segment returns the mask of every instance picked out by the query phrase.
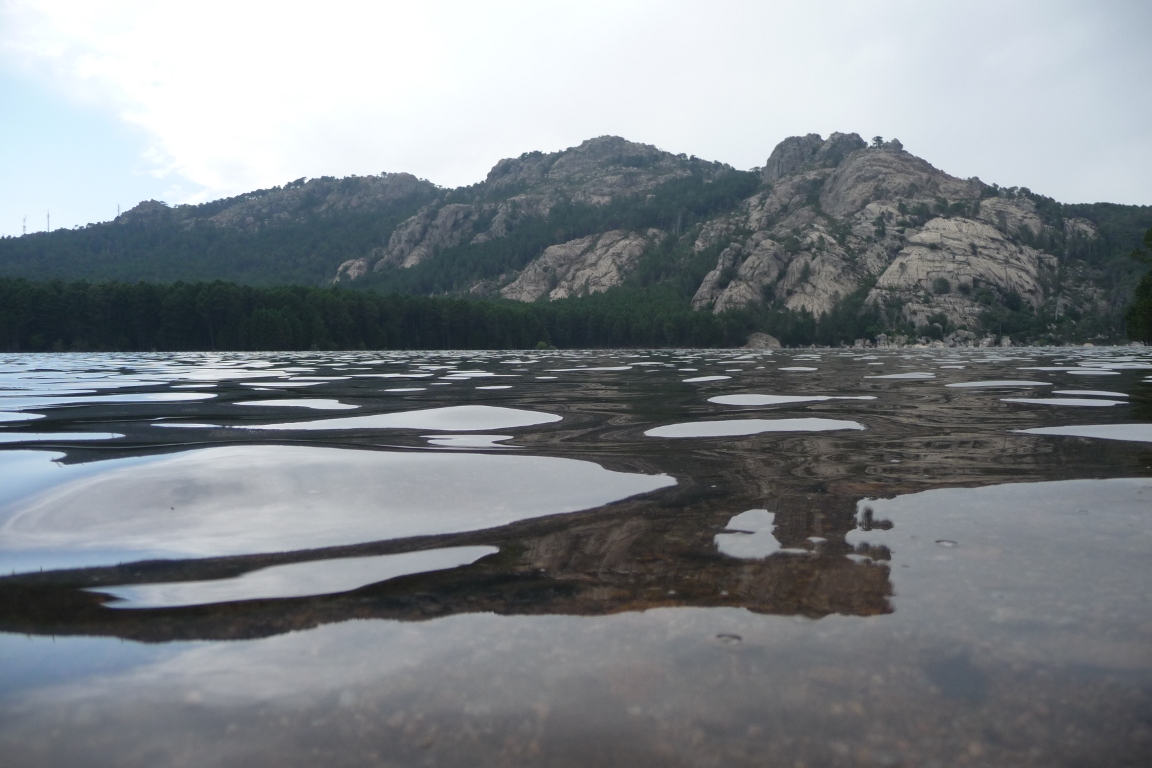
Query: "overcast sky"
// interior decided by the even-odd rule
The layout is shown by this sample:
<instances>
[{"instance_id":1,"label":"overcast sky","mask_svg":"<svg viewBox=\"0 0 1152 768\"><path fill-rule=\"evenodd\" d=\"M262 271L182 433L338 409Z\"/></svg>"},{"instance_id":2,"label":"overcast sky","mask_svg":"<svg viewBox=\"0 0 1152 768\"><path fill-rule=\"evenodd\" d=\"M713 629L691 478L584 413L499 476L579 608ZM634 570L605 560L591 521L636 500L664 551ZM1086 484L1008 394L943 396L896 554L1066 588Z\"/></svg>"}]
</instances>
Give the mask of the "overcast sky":
<instances>
[{"instance_id":1,"label":"overcast sky","mask_svg":"<svg viewBox=\"0 0 1152 768\"><path fill-rule=\"evenodd\" d=\"M788 135L841 131L900 138L905 148L953 175L1030 188L1064 202L1152 203L1152 1L1132 1L796 2L591 2L305 2L65 2L0 0L0 234L43 230L49 209L53 229L109 219L143 199L200 202L311 176L407 171L447 187L478 182L498 159L536 149L554 151L606 133L746 168L762 165L775 144Z\"/></svg>"}]
</instances>

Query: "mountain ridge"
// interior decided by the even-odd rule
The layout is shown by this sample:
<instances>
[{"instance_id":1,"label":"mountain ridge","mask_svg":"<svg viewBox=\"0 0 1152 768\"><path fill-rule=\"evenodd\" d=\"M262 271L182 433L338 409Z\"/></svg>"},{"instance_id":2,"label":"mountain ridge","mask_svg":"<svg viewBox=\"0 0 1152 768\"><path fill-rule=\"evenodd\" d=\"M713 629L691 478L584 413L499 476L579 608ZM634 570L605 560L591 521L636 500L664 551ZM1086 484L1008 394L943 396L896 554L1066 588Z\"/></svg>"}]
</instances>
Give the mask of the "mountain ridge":
<instances>
[{"instance_id":1,"label":"mountain ridge","mask_svg":"<svg viewBox=\"0 0 1152 768\"><path fill-rule=\"evenodd\" d=\"M747 171L611 136L598 137L557 153L531 152L502 160L477 184L448 190L405 173L303 180L193 207L145 201L110 223L0 241L0 275L158 281L220 279L257 284L326 282L387 292L549 302L616 290L657 291L699 311L754 310L817 317L848 311L868 314L873 329L949 340L989 332L1053 338L1114 338L1141 269L1123 258L1152 224L1152 206L1065 205L1029 191L950 176L892 140L866 142L855 133L788 137L774 148L763 167Z\"/></svg>"}]
</instances>

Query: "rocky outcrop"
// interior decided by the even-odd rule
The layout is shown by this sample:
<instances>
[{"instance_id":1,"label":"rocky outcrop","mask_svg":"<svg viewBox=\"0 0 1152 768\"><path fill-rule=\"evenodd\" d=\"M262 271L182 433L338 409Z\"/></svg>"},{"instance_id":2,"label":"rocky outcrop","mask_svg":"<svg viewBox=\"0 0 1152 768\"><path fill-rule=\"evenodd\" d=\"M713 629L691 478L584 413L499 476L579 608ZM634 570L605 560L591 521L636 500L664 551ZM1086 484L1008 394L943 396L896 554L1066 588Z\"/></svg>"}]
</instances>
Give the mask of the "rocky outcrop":
<instances>
[{"instance_id":1,"label":"rocky outcrop","mask_svg":"<svg viewBox=\"0 0 1152 768\"><path fill-rule=\"evenodd\" d=\"M372 213L404 201L426 201L437 193L435 185L407 173L385 173L378 176L350 177L339 179L328 177L308 180L300 179L281 188L259 191L233 199L229 205L207 219L210 223L223 227L249 229L288 224L316 215L322 216L349 213Z\"/></svg>"},{"instance_id":2,"label":"rocky outcrop","mask_svg":"<svg viewBox=\"0 0 1152 768\"><path fill-rule=\"evenodd\" d=\"M525 302L532 302L546 296L551 300L602 292L621 283L644 252L664 235L659 230L649 230L645 233L630 233L617 230L573 240L547 248L541 256L530 264L515 280L500 291L502 297Z\"/></svg>"},{"instance_id":3,"label":"rocky outcrop","mask_svg":"<svg viewBox=\"0 0 1152 768\"><path fill-rule=\"evenodd\" d=\"M1056 258L1015 242L987 223L964 218L936 218L927 222L920 231L908 238L908 243L880 276L869 296L870 300L883 304L900 303L903 319L923 326L931 315L944 314L952 324L974 326L984 308L978 301L977 292L980 288L993 288L1001 295L1015 295L1034 308L1044 300L1041 277L1043 270L1055 271Z\"/></svg>"},{"instance_id":4,"label":"rocky outcrop","mask_svg":"<svg viewBox=\"0 0 1152 768\"><path fill-rule=\"evenodd\" d=\"M763 302L820 315L868 282L875 281L867 300L897 314L889 319L921 325L943 316L950 325L974 327L990 296L1036 306L1050 298L1046 292L1059 260L1030 246L1053 233L1027 195L1000 192L978 180L952 177L905 150L897 139L868 146L856 134L835 134L826 141L816 134L786 139L771 154L761 176L769 185L743 203L737 212L706 222L695 237L694 250L719 249L715 268L704 278L691 303L695 308L719 312ZM1070 219L1063 222L1061 235L1090 239L1098 235L1090 222Z\"/></svg>"},{"instance_id":5,"label":"rocky outcrop","mask_svg":"<svg viewBox=\"0 0 1152 768\"><path fill-rule=\"evenodd\" d=\"M772 184L806 166L835 167L850 153L866 146L865 142L856 134L832 133L826 141L818 134L813 133L802 137L790 137L778 144L771 154L762 171L762 179L765 184Z\"/></svg>"},{"instance_id":6,"label":"rocky outcrop","mask_svg":"<svg viewBox=\"0 0 1152 768\"><path fill-rule=\"evenodd\" d=\"M693 253L715 252L717 261L694 292L692 307L718 313L762 302L819 316L869 285L866 300L885 311L890 322L943 323L958 332L975 326L991 300L1037 307L1052 299L1055 312L1084 299L1085 292L1052 298L1051 286L1061 281L1066 294L1075 282L1054 256L1038 249L1055 237L1091 239L1099 235L1092 224L1082 219L1060 220L1038 210L1029 192L1001 191L978 180L955 178L905 150L899 140L865 142L857 133L789 137L775 147L761 171L762 188L731 211L707 219L687 235ZM697 173L712 181L730 169L613 137L600 137L559 153L533 152L497 163L484 181L463 195L458 190L426 206L396 229L388 243L342 265L336 280L355 280L374 268L412 267L448 247L499 240L529 219L540 220L562 201L590 205L643 197L662 184ZM615 230L553 245L516 275L486 278L471 287L470 295L533 301L596 293L621 283L657 237L680 237L677 227L674 234Z\"/></svg>"},{"instance_id":7,"label":"rocky outcrop","mask_svg":"<svg viewBox=\"0 0 1152 768\"><path fill-rule=\"evenodd\" d=\"M755 332L749 335L746 343L745 348L749 349L764 350L773 350L782 348L781 342L777 338L766 333Z\"/></svg>"},{"instance_id":8,"label":"rocky outcrop","mask_svg":"<svg viewBox=\"0 0 1152 768\"><path fill-rule=\"evenodd\" d=\"M464 191L457 191L425 207L395 230L386 246L370 260L372 269L415 266L444 248L467 243L482 243L504 237L523 221L546 216L558 202L603 206L618 198L638 197L665 183L697 173L709 179L732 169L727 165L697 160L609 135L585 141L577 147L554 153L532 152L497 162L483 183ZM352 271L344 270L336 278L342 279Z\"/></svg>"},{"instance_id":9,"label":"rocky outcrop","mask_svg":"<svg viewBox=\"0 0 1152 768\"><path fill-rule=\"evenodd\" d=\"M286 185L200 205L180 205L171 207L154 200L145 201L120 215L115 221L120 224L174 222L186 228L202 224L221 228L254 231L301 223L317 216L321 217L360 213L380 213L409 205L415 207L433 198L438 190L432 183L407 173L385 173L378 176L350 177L339 179L329 177L307 180L299 179Z\"/></svg>"}]
</instances>

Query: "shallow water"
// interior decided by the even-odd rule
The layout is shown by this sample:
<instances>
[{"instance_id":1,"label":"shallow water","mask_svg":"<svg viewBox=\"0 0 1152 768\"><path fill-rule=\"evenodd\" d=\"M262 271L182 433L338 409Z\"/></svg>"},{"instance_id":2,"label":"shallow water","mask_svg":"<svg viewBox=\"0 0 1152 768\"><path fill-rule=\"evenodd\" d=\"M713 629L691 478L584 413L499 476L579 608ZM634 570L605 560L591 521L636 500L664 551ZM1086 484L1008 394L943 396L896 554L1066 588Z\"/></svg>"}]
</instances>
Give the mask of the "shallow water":
<instances>
[{"instance_id":1,"label":"shallow water","mask_svg":"<svg viewBox=\"0 0 1152 768\"><path fill-rule=\"evenodd\" d=\"M1152 542L1152 355L1145 349L984 350L499 352L126 355L12 355L0 359L0 574L0 691L0 749L5 765L1140 765L1152 763L1152 593L1147 588ZM1108 390L1082 389L1082 376L1108 374ZM187 399L188 386L211 389L210 398Z\"/></svg>"}]
</instances>

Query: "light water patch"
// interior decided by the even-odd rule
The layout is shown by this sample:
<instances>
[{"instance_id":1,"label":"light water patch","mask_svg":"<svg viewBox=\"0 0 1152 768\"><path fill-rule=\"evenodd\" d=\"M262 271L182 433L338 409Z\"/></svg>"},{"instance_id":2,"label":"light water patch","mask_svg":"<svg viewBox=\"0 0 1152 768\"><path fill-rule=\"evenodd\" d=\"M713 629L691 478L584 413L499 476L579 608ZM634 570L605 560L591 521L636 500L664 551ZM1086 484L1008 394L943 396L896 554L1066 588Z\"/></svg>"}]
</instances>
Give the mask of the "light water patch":
<instances>
[{"instance_id":1,"label":"light water patch","mask_svg":"<svg viewBox=\"0 0 1152 768\"><path fill-rule=\"evenodd\" d=\"M588 461L507 453L403 452L303 446L233 445L144 458L107 460L86 468L90 475L0 505L0 573L104 565L158 558L180 559L292 551L493 528L521 520L593 508L676 484L671 476L612 471ZM50 468L53 454L44 453L38 463Z\"/></svg>"},{"instance_id":2,"label":"light water patch","mask_svg":"<svg viewBox=\"0 0 1152 768\"><path fill-rule=\"evenodd\" d=\"M424 429L448 431L475 431L516 428L558 422L562 416L530 410L484 405L466 405L334 419L266 425L244 425L244 429L277 430Z\"/></svg>"},{"instance_id":3,"label":"light water patch","mask_svg":"<svg viewBox=\"0 0 1152 768\"><path fill-rule=\"evenodd\" d=\"M724 375L713 375L711 376L705 376L690 378L682 380L683 383L701 383L731 379L732 377Z\"/></svg>"},{"instance_id":4,"label":"light water patch","mask_svg":"<svg viewBox=\"0 0 1152 768\"><path fill-rule=\"evenodd\" d=\"M512 435L478 434L469 434L467 435L424 435L423 437L428 440L430 446L463 449L474 449L489 448L512 449L517 447L500 445L501 441L512 439Z\"/></svg>"},{"instance_id":5,"label":"light water patch","mask_svg":"<svg viewBox=\"0 0 1152 768\"><path fill-rule=\"evenodd\" d=\"M110 440L125 437L122 433L95 432L30 433L12 432L0 432L0 443L39 442L64 442Z\"/></svg>"},{"instance_id":6,"label":"light water patch","mask_svg":"<svg viewBox=\"0 0 1152 768\"><path fill-rule=\"evenodd\" d=\"M39 419L44 418L44 414L0 411L0 423L6 423Z\"/></svg>"},{"instance_id":7,"label":"light water patch","mask_svg":"<svg viewBox=\"0 0 1152 768\"><path fill-rule=\"evenodd\" d=\"M781 550L781 545L774 535L775 524L774 514L765 509L751 509L734 516L729 521L723 533L714 536L714 544L721 553L733 558L754 560L766 558Z\"/></svg>"},{"instance_id":8,"label":"light water patch","mask_svg":"<svg viewBox=\"0 0 1152 768\"><path fill-rule=\"evenodd\" d=\"M864 430L864 426L854 421L817 418L799 418L797 419L740 419L717 421L704 421L675 424L649 429L644 434L650 437L677 438L743 436L774 432L816 432L846 430Z\"/></svg>"},{"instance_id":9,"label":"light water patch","mask_svg":"<svg viewBox=\"0 0 1152 768\"><path fill-rule=\"evenodd\" d=\"M155 422L150 425L154 427L179 428L200 428L223 429L223 425L210 424L204 423L176 422Z\"/></svg>"},{"instance_id":10,"label":"light water patch","mask_svg":"<svg viewBox=\"0 0 1152 768\"><path fill-rule=\"evenodd\" d=\"M1052 383L1048 382L1021 380L987 380L981 381L957 382L944 385L949 388L1008 388L1037 387L1052 386Z\"/></svg>"},{"instance_id":11,"label":"light water patch","mask_svg":"<svg viewBox=\"0 0 1152 768\"><path fill-rule=\"evenodd\" d=\"M934 379L936 374L929 372L909 372L907 373L902 373L882 375L872 375L864 376L865 379L906 379L911 380Z\"/></svg>"},{"instance_id":12,"label":"light water patch","mask_svg":"<svg viewBox=\"0 0 1152 768\"><path fill-rule=\"evenodd\" d=\"M499 551L495 546L463 546L387 555L320 560L269 567L249 572L235 578L189 582L175 582L102 587L86 590L118 598L105 604L109 608L129 609L166 608L254 600L307 597L342 593L403 576L446 570L468 565Z\"/></svg>"},{"instance_id":13,"label":"light water patch","mask_svg":"<svg viewBox=\"0 0 1152 768\"><path fill-rule=\"evenodd\" d=\"M632 365L625 365L621 366L584 367L557 369L547 369L548 372L603 372L631 370Z\"/></svg>"},{"instance_id":14,"label":"light water patch","mask_svg":"<svg viewBox=\"0 0 1152 768\"><path fill-rule=\"evenodd\" d=\"M1138 423L1134 424L1109 424L1047 427L1015 430L1015 432L1025 434L1080 437L1137 442L1152 442L1152 423Z\"/></svg>"},{"instance_id":15,"label":"light water patch","mask_svg":"<svg viewBox=\"0 0 1152 768\"><path fill-rule=\"evenodd\" d=\"M1080 398L1067 397L1063 398L1002 398L1001 402L1062 406L1093 407L1104 407L1118 405L1126 405L1128 401L1120 401L1097 398Z\"/></svg>"},{"instance_id":16,"label":"light water patch","mask_svg":"<svg viewBox=\"0 0 1152 768\"><path fill-rule=\"evenodd\" d=\"M809 402L820 402L834 400L875 400L876 396L827 396L809 395L792 396L757 394L738 394L712 397L707 400L717 404L735 406L765 406Z\"/></svg>"},{"instance_id":17,"label":"light water patch","mask_svg":"<svg viewBox=\"0 0 1152 768\"><path fill-rule=\"evenodd\" d=\"M244 406L267 407L294 407L318 410L344 410L355 409L360 406L341 403L337 399L277 399L234 402L235 405Z\"/></svg>"}]
</instances>

